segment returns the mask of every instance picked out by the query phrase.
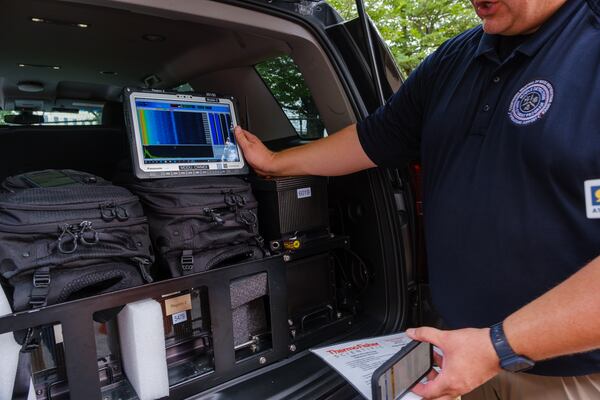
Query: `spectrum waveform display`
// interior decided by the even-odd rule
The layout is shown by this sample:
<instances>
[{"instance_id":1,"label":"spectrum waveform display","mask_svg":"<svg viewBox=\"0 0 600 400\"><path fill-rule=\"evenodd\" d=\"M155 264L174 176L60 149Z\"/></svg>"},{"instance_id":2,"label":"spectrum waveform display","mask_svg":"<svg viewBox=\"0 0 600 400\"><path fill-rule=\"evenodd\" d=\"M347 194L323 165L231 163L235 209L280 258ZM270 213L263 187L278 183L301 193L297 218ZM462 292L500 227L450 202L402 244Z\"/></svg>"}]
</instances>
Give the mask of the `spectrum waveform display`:
<instances>
[{"instance_id":1,"label":"spectrum waveform display","mask_svg":"<svg viewBox=\"0 0 600 400\"><path fill-rule=\"evenodd\" d=\"M136 100L138 122L145 161L151 163L155 160L186 160L191 162L200 160L204 161L217 160L223 152L224 145L228 142L235 143L234 136L231 132L232 124L230 107L226 105L214 105L202 103L172 102L141 100Z\"/></svg>"}]
</instances>

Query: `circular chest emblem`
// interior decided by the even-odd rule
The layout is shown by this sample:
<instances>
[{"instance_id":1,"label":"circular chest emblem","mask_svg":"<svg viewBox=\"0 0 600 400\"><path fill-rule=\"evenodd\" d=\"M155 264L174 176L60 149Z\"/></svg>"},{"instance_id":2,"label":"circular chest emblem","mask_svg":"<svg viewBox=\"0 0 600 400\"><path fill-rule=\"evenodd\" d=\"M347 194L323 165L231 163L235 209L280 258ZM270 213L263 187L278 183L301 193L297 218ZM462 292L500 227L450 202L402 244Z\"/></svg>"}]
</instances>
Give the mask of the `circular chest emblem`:
<instances>
[{"instance_id":1,"label":"circular chest emblem","mask_svg":"<svg viewBox=\"0 0 600 400\"><path fill-rule=\"evenodd\" d=\"M516 93L511 102L509 108L509 114L510 118L515 124L522 125L530 124L543 117L550 107L552 103L554 95L554 89L550 82L543 80L536 80L527 84Z\"/></svg>"}]
</instances>

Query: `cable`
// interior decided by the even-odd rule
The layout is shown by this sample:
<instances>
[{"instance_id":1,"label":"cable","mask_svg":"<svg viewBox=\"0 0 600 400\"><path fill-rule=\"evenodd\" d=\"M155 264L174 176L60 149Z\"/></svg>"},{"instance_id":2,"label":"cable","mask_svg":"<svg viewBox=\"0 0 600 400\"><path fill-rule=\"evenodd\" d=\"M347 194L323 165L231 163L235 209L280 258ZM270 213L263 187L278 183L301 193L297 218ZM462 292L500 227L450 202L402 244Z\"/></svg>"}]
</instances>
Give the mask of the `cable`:
<instances>
[{"instance_id":1,"label":"cable","mask_svg":"<svg viewBox=\"0 0 600 400\"><path fill-rule=\"evenodd\" d=\"M334 257L340 267L344 280L358 289L359 294L363 293L371 281L371 273L366 264L358 254L348 248L339 249L344 252L349 256L350 260L344 260L347 262L343 262L335 252ZM346 265L348 265L350 270L350 278L348 275L348 271L346 271Z\"/></svg>"}]
</instances>

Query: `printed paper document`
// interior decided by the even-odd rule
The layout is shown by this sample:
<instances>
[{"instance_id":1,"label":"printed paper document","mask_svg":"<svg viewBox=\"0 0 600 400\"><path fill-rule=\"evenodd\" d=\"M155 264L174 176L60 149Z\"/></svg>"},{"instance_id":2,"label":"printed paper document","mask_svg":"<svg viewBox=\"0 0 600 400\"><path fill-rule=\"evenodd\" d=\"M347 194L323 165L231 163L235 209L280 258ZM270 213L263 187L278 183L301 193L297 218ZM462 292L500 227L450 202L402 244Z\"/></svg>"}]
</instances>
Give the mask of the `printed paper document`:
<instances>
[{"instance_id":1,"label":"printed paper document","mask_svg":"<svg viewBox=\"0 0 600 400\"><path fill-rule=\"evenodd\" d=\"M411 341L404 332L391 335L364 339L347 342L310 350L315 354L321 358L339 373L363 395L367 400L372 400L371 377L376 369ZM409 393L402 397L403 400L415 400L422 398L412 393Z\"/></svg>"}]
</instances>

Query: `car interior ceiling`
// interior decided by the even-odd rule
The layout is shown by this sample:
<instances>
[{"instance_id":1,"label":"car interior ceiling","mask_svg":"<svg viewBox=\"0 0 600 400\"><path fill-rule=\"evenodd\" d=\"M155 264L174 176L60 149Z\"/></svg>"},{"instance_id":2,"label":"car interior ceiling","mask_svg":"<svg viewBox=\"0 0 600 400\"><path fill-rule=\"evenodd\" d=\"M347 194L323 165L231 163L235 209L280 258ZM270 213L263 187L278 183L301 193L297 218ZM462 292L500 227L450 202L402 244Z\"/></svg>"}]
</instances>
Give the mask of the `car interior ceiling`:
<instances>
[{"instance_id":1,"label":"car interior ceiling","mask_svg":"<svg viewBox=\"0 0 600 400\"><path fill-rule=\"evenodd\" d=\"M266 141L296 136L295 132L276 101L254 69L256 63L279 55L290 54L303 72L327 130L332 133L355 120L338 80L322 51L308 32L272 17L268 19L261 15L260 25L250 25L257 17L254 11L223 5L210 13L217 3L205 2L212 7L196 7L203 15L184 14L171 10L150 10L159 17L151 15L149 10L132 11L63 2L27 0L18 2L2 1L1 29L6 37L11 37L10 46L5 46L0 64L0 107L6 111L29 105L35 110L51 110L65 99L107 102L118 102L123 86L141 87L145 77L155 75L161 80L154 88L167 89L189 81L194 89L233 95L239 100L239 113L245 126ZM95 127L12 127L1 131L0 144L3 174L9 174L45 165L55 168L69 163L81 168L94 149L111 150L107 158L90 167L91 172L107 174L106 167L114 164L115 158L125 156L123 141L118 132L124 128L118 125ZM38 82L45 88L39 93L21 92L18 87L19 82ZM33 152L28 158L8 148L17 148ZM48 152L52 141L62 144L57 151ZM79 29L71 24L83 21L88 25L88 29ZM52 22L35 23L30 20L36 16ZM155 41L144 40L145 34L160 38ZM37 142L36 149L23 145ZM111 71L117 74L102 74L101 71Z\"/></svg>"},{"instance_id":2,"label":"car interior ceiling","mask_svg":"<svg viewBox=\"0 0 600 400\"><path fill-rule=\"evenodd\" d=\"M0 126L0 180L21 172L51 168L84 170L111 180L119 163L128 159L130 150L123 120L123 110L120 97L123 87L143 87L146 76L158 76L157 89L170 89L188 81L195 90L233 95L238 101L238 111L244 126L268 143L299 142L295 130L253 66L275 56L290 55L298 66L312 94L327 132L334 132L356 121L355 112L335 69L317 40L306 28L281 18L228 4L202 0L195 2L154 2L153 7L141 6L137 0L111 1L109 7L100 6L101 0L87 0L84 4L67 1L25 0L16 1L0 0L0 33L7 39L0 58L0 106L2 110L16 110L21 101L31 102L37 110L50 111L64 100L91 101L103 104L102 124L92 126ZM332 215L357 244L353 249L363 256L366 250L376 248L365 260L380 269L385 262L378 239L382 233L372 207L360 205L370 200L370 179L365 172L332 180L330 186L331 201L342 201ZM397 278L374 272L376 285L363 292L368 317L381 322L385 313L398 306L387 304L386 291L378 289ZM40 82L45 89L37 93L26 93L18 89L19 82ZM370 324L368 328L374 334L381 324ZM88 28L79 30L73 23L86 23ZM39 17L51 22L32 22L31 17ZM101 71L113 71L117 74L102 74ZM156 39L147 40L149 34Z\"/></svg>"}]
</instances>

